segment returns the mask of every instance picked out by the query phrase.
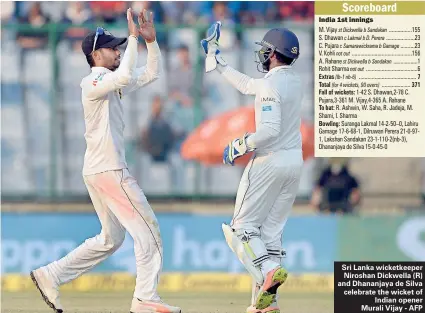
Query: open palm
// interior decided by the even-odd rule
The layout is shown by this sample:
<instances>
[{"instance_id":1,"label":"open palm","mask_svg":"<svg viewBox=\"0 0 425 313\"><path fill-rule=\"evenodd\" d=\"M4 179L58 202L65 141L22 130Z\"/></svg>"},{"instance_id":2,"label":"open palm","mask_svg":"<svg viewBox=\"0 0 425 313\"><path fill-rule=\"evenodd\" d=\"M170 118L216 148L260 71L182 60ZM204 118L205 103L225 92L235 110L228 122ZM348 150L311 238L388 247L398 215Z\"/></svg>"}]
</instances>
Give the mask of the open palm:
<instances>
[{"instance_id":1,"label":"open palm","mask_svg":"<svg viewBox=\"0 0 425 313\"><path fill-rule=\"evenodd\" d=\"M149 14L147 14L147 10L143 8L142 12L139 13L138 17L139 29L139 33L142 38L147 42L151 42L155 41L156 37L156 31L153 22L153 12L149 12Z\"/></svg>"}]
</instances>

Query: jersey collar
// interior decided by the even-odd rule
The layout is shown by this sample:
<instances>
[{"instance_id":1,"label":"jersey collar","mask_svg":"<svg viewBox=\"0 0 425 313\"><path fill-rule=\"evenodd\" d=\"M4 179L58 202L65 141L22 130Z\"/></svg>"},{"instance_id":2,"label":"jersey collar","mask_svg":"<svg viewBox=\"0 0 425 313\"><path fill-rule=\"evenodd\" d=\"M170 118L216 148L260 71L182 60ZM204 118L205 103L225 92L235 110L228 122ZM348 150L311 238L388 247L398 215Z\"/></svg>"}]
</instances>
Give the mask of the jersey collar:
<instances>
[{"instance_id":1,"label":"jersey collar","mask_svg":"<svg viewBox=\"0 0 425 313\"><path fill-rule=\"evenodd\" d=\"M112 71L104 67L92 67L91 69L93 73L101 73L110 72Z\"/></svg>"},{"instance_id":2,"label":"jersey collar","mask_svg":"<svg viewBox=\"0 0 425 313\"><path fill-rule=\"evenodd\" d=\"M289 65L281 65L283 66L279 66L275 67L268 72L265 76L265 78L269 77L270 76L274 73L281 70L286 69L288 69L292 67Z\"/></svg>"}]
</instances>

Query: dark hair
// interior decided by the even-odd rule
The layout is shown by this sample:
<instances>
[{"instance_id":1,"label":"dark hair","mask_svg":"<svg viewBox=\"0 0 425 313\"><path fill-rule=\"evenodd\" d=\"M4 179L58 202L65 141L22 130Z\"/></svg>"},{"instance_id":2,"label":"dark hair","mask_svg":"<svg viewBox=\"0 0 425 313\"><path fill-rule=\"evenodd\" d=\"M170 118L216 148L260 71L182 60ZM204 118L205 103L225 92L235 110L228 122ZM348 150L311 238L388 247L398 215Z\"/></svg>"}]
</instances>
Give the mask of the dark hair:
<instances>
[{"instance_id":1,"label":"dark hair","mask_svg":"<svg viewBox=\"0 0 425 313\"><path fill-rule=\"evenodd\" d=\"M179 44L177 47L177 49L181 51L182 50L188 52L189 52L189 47L185 44Z\"/></svg>"},{"instance_id":2,"label":"dark hair","mask_svg":"<svg viewBox=\"0 0 425 313\"><path fill-rule=\"evenodd\" d=\"M93 58L91 54L87 55L86 54L86 59L88 64L89 64L90 67L94 67L95 65L94 59Z\"/></svg>"},{"instance_id":3,"label":"dark hair","mask_svg":"<svg viewBox=\"0 0 425 313\"><path fill-rule=\"evenodd\" d=\"M291 65L294 59L290 58L287 57L278 52L275 51L275 53L276 57L279 62L284 64L287 65Z\"/></svg>"}]
</instances>

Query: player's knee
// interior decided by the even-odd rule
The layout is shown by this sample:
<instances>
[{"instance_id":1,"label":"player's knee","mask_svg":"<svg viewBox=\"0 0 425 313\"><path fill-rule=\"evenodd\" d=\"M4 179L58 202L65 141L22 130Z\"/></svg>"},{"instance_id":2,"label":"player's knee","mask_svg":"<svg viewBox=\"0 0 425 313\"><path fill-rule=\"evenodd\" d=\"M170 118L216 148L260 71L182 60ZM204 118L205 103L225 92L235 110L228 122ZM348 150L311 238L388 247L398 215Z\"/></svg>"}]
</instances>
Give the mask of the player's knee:
<instances>
[{"instance_id":1,"label":"player's knee","mask_svg":"<svg viewBox=\"0 0 425 313\"><path fill-rule=\"evenodd\" d=\"M105 250L111 251L115 251L121 246L125 239L125 232L119 232L112 235L108 235L104 236L103 245L104 243Z\"/></svg>"},{"instance_id":2,"label":"player's knee","mask_svg":"<svg viewBox=\"0 0 425 313\"><path fill-rule=\"evenodd\" d=\"M123 243L125 239L125 232L120 232L119 234L114 237L113 242L113 246L112 248L114 251L118 249Z\"/></svg>"},{"instance_id":3,"label":"player's knee","mask_svg":"<svg viewBox=\"0 0 425 313\"><path fill-rule=\"evenodd\" d=\"M259 238L261 234L259 227L251 226L243 225L245 226L234 226L233 228L238 238L243 241L248 241L252 238Z\"/></svg>"}]
</instances>

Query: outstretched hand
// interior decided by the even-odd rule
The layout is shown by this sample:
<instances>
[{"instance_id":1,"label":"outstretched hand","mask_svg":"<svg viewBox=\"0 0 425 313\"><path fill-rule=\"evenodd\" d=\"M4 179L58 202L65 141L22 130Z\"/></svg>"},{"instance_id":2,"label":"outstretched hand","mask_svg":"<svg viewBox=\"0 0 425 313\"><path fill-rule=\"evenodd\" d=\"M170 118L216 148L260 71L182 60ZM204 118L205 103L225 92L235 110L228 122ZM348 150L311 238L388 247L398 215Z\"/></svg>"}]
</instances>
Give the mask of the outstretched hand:
<instances>
[{"instance_id":1,"label":"outstretched hand","mask_svg":"<svg viewBox=\"0 0 425 313\"><path fill-rule=\"evenodd\" d=\"M138 30L136 25L133 20L133 13L131 8L130 7L127 11L127 16L128 26L129 34L135 36L137 39L138 35Z\"/></svg>"},{"instance_id":2,"label":"outstretched hand","mask_svg":"<svg viewBox=\"0 0 425 313\"><path fill-rule=\"evenodd\" d=\"M139 29L139 33L142 38L147 42L150 43L155 41L156 39L156 31L153 22L153 14L152 10L148 15L148 12L145 8L140 12L138 16Z\"/></svg>"},{"instance_id":3,"label":"outstretched hand","mask_svg":"<svg viewBox=\"0 0 425 313\"><path fill-rule=\"evenodd\" d=\"M224 66L228 65L227 64L222 57L219 49L219 45L221 22L217 20L207 31L207 37L201 41L201 46L206 54L205 67L205 72L210 72L217 68L217 64Z\"/></svg>"}]
</instances>

